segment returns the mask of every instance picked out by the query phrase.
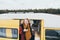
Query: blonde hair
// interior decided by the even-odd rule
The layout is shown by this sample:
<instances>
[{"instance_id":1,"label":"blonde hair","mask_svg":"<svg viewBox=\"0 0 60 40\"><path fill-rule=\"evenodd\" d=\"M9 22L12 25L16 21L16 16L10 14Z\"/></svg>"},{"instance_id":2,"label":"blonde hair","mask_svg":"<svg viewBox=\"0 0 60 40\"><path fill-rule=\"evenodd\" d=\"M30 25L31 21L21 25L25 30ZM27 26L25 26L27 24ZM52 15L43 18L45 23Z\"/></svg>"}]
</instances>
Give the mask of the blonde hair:
<instances>
[{"instance_id":1,"label":"blonde hair","mask_svg":"<svg viewBox=\"0 0 60 40\"><path fill-rule=\"evenodd\" d=\"M23 24L24 28L30 27L30 22L28 18L23 20ZM28 22L27 26L25 25L24 20L27 20Z\"/></svg>"}]
</instances>

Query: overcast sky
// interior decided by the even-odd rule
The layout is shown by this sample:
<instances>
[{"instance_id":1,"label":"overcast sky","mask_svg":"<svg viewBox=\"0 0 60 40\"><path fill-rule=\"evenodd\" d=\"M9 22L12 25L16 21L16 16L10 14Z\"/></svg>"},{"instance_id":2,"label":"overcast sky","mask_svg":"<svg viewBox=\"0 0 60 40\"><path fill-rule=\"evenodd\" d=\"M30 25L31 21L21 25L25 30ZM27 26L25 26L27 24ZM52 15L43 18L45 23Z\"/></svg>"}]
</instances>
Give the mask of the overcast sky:
<instances>
[{"instance_id":1,"label":"overcast sky","mask_svg":"<svg viewBox=\"0 0 60 40\"><path fill-rule=\"evenodd\" d=\"M31 9L31 8L33 9L38 8L36 9L48 8L60 8L60 0L0 0L0 9Z\"/></svg>"}]
</instances>

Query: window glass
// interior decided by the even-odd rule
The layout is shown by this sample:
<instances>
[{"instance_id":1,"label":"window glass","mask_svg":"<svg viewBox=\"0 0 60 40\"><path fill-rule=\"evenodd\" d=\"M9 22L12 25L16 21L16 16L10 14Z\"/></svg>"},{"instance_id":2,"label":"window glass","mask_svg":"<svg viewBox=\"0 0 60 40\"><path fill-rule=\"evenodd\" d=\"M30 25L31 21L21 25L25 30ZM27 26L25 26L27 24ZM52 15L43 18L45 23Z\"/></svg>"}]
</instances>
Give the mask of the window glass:
<instances>
[{"instance_id":1,"label":"window glass","mask_svg":"<svg viewBox=\"0 0 60 40\"><path fill-rule=\"evenodd\" d=\"M12 29L12 38L17 38L18 36L18 30L16 29Z\"/></svg>"},{"instance_id":2,"label":"window glass","mask_svg":"<svg viewBox=\"0 0 60 40\"><path fill-rule=\"evenodd\" d=\"M0 37L5 37L6 35L6 29L2 28L0 28Z\"/></svg>"},{"instance_id":3,"label":"window glass","mask_svg":"<svg viewBox=\"0 0 60 40\"><path fill-rule=\"evenodd\" d=\"M48 40L60 40L60 30L51 30L47 29L46 31L45 29L45 39Z\"/></svg>"}]
</instances>

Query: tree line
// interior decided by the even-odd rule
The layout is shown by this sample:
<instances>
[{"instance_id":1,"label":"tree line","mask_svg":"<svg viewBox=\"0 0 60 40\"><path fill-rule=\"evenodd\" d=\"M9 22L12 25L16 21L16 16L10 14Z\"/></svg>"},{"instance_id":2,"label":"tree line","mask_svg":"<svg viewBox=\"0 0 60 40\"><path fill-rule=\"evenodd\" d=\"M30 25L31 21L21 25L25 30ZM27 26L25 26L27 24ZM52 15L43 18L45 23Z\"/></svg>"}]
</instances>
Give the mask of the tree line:
<instances>
[{"instance_id":1,"label":"tree line","mask_svg":"<svg viewBox=\"0 0 60 40\"><path fill-rule=\"evenodd\" d=\"M53 9L49 8L51 9L28 9L24 10L26 9L19 10L21 9L17 10L0 10L0 14L12 12L17 13L17 12L21 12L25 13L28 12L39 13L45 13L56 14L60 14L60 9Z\"/></svg>"}]
</instances>

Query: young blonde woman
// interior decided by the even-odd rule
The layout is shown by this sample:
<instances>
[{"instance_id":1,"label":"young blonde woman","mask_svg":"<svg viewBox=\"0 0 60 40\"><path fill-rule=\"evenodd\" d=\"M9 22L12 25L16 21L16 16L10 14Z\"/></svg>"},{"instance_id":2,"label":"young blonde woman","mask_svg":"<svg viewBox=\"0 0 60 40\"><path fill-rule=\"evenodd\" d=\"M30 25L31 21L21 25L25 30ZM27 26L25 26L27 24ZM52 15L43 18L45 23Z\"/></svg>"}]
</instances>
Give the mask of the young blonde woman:
<instances>
[{"instance_id":1,"label":"young blonde woman","mask_svg":"<svg viewBox=\"0 0 60 40\"><path fill-rule=\"evenodd\" d=\"M30 21L28 19L24 19L22 24L20 25L20 29L23 29L19 31L21 35L20 36L21 39L19 40L31 40L32 35L32 31L30 25Z\"/></svg>"}]
</instances>

